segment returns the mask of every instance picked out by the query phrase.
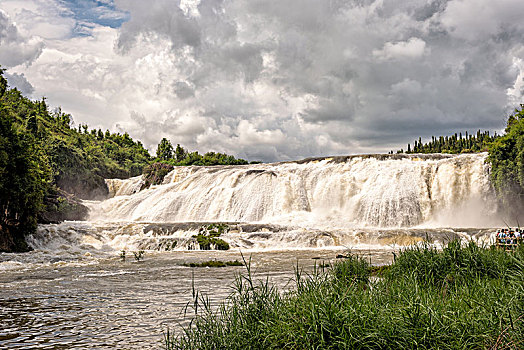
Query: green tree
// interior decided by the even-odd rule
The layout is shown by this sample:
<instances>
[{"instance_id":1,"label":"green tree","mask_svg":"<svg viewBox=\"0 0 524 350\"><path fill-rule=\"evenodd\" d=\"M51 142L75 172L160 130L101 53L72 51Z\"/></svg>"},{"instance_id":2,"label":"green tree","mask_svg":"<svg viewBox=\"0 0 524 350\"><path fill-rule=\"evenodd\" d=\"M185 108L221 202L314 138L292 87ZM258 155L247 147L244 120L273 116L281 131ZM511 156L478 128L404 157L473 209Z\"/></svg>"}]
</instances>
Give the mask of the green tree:
<instances>
[{"instance_id":1,"label":"green tree","mask_svg":"<svg viewBox=\"0 0 524 350\"><path fill-rule=\"evenodd\" d=\"M492 169L491 174L493 184L503 202L507 205L506 209L511 216L516 216L522 211L524 200L524 104L520 104L520 109L515 109L514 113L508 119L506 130L506 134L496 139L491 146L489 150L489 160Z\"/></svg>"},{"instance_id":2,"label":"green tree","mask_svg":"<svg viewBox=\"0 0 524 350\"><path fill-rule=\"evenodd\" d=\"M0 98L3 96L7 88L7 83L6 79L3 76L4 70L3 70L0 65Z\"/></svg>"},{"instance_id":3,"label":"green tree","mask_svg":"<svg viewBox=\"0 0 524 350\"><path fill-rule=\"evenodd\" d=\"M27 246L24 240L24 235L33 232L36 228L38 213L42 206L43 199L48 189L50 173L46 159L41 149L30 134L19 128L5 106L0 102L0 230L0 250L26 250Z\"/></svg>"},{"instance_id":4,"label":"green tree","mask_svg":"<svg viewBox=\"0 0 524 350\"><path fill-rule=\"evenodd\" d=\"M177 144L175 151L175 158L177 162L181 162L183 160L187 157L187 152L184 148L179 145L181 144Z\"/></svg>"},{"instance_id":5,"label":"green tree","mask_svg":"<svg viewBox=\"0 0 524 350\"><path fill-rule=\"evenodd\" d=\"M158 159L163 160L169 160L173 158L173 147L170 141L163 137L157 148L156 154Z\"/></svg>"},{"instance_id":6,"label":"green tree","mask_svg":"<svg viewBox=\"0 0 524 350\"><path fill-rule=\"evenodd\" d=\"M33 134L33 135L37 135L38 129L38 123L36 115L36 112L32 111L27 121L27 130Z\"/></svg>"}]
</instances>

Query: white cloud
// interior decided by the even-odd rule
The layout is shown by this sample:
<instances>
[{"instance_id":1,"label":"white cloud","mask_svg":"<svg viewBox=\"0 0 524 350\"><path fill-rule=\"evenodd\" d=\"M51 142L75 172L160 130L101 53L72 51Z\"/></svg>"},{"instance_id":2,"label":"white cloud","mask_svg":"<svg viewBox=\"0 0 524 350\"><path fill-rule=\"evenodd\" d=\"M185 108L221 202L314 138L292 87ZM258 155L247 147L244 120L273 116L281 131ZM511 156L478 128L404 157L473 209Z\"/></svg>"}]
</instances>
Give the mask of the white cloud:
<instances>
[{"instance_id":1,"label":"white cloud","mask_svg":"<svg viewBox=\"0 0 524 350\"><path fill-rule=\"evenodd\" d=\"M385 43L383 48L380 50L373 50L373 55L377 57L387 59L416 58L420 58L425 52L426 43L422 40L418 38L411 38L407 41L402 41L393 43L389 42Z\"/></svg>"},{"instance_id":2,"label":"white cloud","mask_svg":"<svg viewBox=\"0 0 524 350\"><path fill-rule=\"evenodd\" d=\"M524 2L520 0L457 0L449 2L441 17L441 21L444 27L457 37L475 41L484 40L489 37L499 35L510 35L517 34L516 39L522 41L522 36L518 36L524 29L524 24L522 20L522 15L524 12Z\"/></svg>"},{"instance_id":3,"label":"white cloud","mask_svg":"<svg viewBox=\"0 0 524 350\"><path fill-rule=\"evenodd\" d=\"M43 43L36 38L23 36L19 31L16 25L12 22L7 13L0 9L0 64L5 67L12 67L24 64L29 65L42 53Z\"/></svg>"},{"instance_id":4,"label":"white cloud","mask_svg":"<svg viewBox=\"0 0 524 350\"><path fill-rule=\"evenodd\" d=\"M192 150L229 152L251 160L282 160L321 155L387 151L403 147L414 138L453 133L459 130L498 129L503 127L505 113L523 100L524 26L512 19L522 6L520 1L501 0L497 6L486 0L381 1L253 0L154 1L116 0L119 11L128 13L131 19L116 30L93 23L80 23L64 15L68 10L52 0L4 1L1 5L16 22L20 33L29 40L39 35L45 44L41 54L29 67L16 66L10 74L23 74L34 88L34 97L46 95L50 103L72 113L76 122L86 122L92 126L127 131L153 149L163 136ZM79 24L86 27L86 36L72 36ZM50 25L49 33L38 34L40 26ZM480 24L478 18L486 20L485 29Z\"/></svg>"},{"instance_id":5,"label":"white cloud","mask_svg":"<svg viewBox=\"0 0 524 350\"><path fill-rule=\"evenodd\" d=\"M69 17L70 12L60 1L52 0L5 0L0 3L1 8L6 11L17 25L22 35L39 37L45 40L66 39L71 36L74 29L75 23L74 19Z\"/></svg>"},{"instance_id":6,"label":"white cloud","mask_svg":"<svg viewBox=\"0 0 524 350\"><path fill-rule=\"evenodd\" d=\"M29 96L33 93L34 89L34 88L28 81L23 73L21 74L13 73L15 74L5 73L4 74L4 75L7 80L10 87L14 87L21 91L23 95Z\"/></svg>"}]
</instances>

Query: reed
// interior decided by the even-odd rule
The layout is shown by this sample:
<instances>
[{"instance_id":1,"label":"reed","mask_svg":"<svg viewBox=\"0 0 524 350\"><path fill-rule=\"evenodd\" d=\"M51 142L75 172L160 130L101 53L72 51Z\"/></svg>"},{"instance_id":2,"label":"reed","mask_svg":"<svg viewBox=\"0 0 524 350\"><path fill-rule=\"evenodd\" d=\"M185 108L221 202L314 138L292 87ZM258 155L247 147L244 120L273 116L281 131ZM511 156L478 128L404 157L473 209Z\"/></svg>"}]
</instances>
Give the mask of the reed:
<instances>
[{"instance_id":1,"label":"reed","mask_svg":"<svg viewBox=\"0 0 524 350\"><path fill-rule=\"evenodd\" d=\"M427 245L410 248L400 252L391 267L380 271L380 278L369 278L374 271L366 260L354 255L335 263L328 269L318 269L308 276L297 270L292 291L280 292L266 280L257 280L252 276L250 264L246 261L246 273L237 277L234 284L235 292L220 306L212 309L207 298L198 297L195 304L201 306L193 322L181 334L165 337L166 349L432 349L518 349L524 347L524 247L519 247L513 254L472 243L462 246L459 241L453 241L440 251Z\"/></svg>"}]
</instances>

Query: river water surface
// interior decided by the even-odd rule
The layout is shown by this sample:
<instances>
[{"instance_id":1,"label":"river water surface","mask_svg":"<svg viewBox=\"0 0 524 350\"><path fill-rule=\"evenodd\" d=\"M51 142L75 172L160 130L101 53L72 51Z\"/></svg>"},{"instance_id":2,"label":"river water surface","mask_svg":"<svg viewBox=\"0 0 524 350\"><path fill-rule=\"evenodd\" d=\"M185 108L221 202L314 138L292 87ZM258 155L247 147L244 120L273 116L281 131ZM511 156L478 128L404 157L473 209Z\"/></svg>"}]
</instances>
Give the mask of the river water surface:
<instances>
[{"instance_id":1,"label":"river water surface","mask_svg":"<svg viewBox=\"0 0 524 350\"><path fill-rule=\"evenodd\" d=\"M192 283L198 292L207 294L215 307L232 292L232 283L236 275L245 272L245 267L205 268L192 268L183 266L184 263L212 260L242 260L239 251L218 252L214 251L177 251L173 252L146 252L145 259L137 263L131 255L124 263L117 257L98 260L86 258L78 262L59 261L42 264L33 264L29 270L14 262L11 254L0 254L1 265L10 270L0 271L0 349L69 349L74 348L153 349L162 348L162 332L169 327L177 332L193 315L193 309L187 306L192 303ZM244 253L247 260L251 258L256 277L262 280L266 278L284 290L292 287L291 279L297 266L305 272L312 272L315 264L327 263L334 260L337 254L345 254L344 248L324 250L300 250L249 252ZM384 264L390 262L393 255L391 250L366 250L355 251L370 258L373 264Z\"/></svg>"}]
</instances>

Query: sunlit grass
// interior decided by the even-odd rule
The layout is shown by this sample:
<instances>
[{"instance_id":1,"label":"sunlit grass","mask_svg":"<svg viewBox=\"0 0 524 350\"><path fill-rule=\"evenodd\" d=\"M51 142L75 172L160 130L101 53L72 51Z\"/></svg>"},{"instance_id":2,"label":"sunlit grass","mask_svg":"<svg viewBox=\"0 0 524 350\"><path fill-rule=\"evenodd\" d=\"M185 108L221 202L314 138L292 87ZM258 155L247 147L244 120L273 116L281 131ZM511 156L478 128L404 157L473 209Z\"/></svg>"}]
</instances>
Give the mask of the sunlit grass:
<instances>
[{"instance_id":1,"label":"sunlit grass","mask_svg":"<svg viewBox=\"0 0 524 350\"><path fill-rule=\"evenodd\" d=\"M390 268L373 269L365 259L355 256L336 262L331 268L315 270L312 275L304 275L297 270L292 291L280 292L267 281L256 281L251 274L250 264L246 263L246 273L237 277L234 284L235 291L224 304L215 309L210 306L208 299L200 297L196 301L200 311L189 327L177 336L170 334L165 337L166 349L412 349L416 348L461 349L524 349L524 250L522 246L512 254L488 247L481 247L474 243L463 246L456 240L440 251L428 246L415 246L400 253ZM371 278L375 273L379 278Z\"/></svg>"}]
</instances>

